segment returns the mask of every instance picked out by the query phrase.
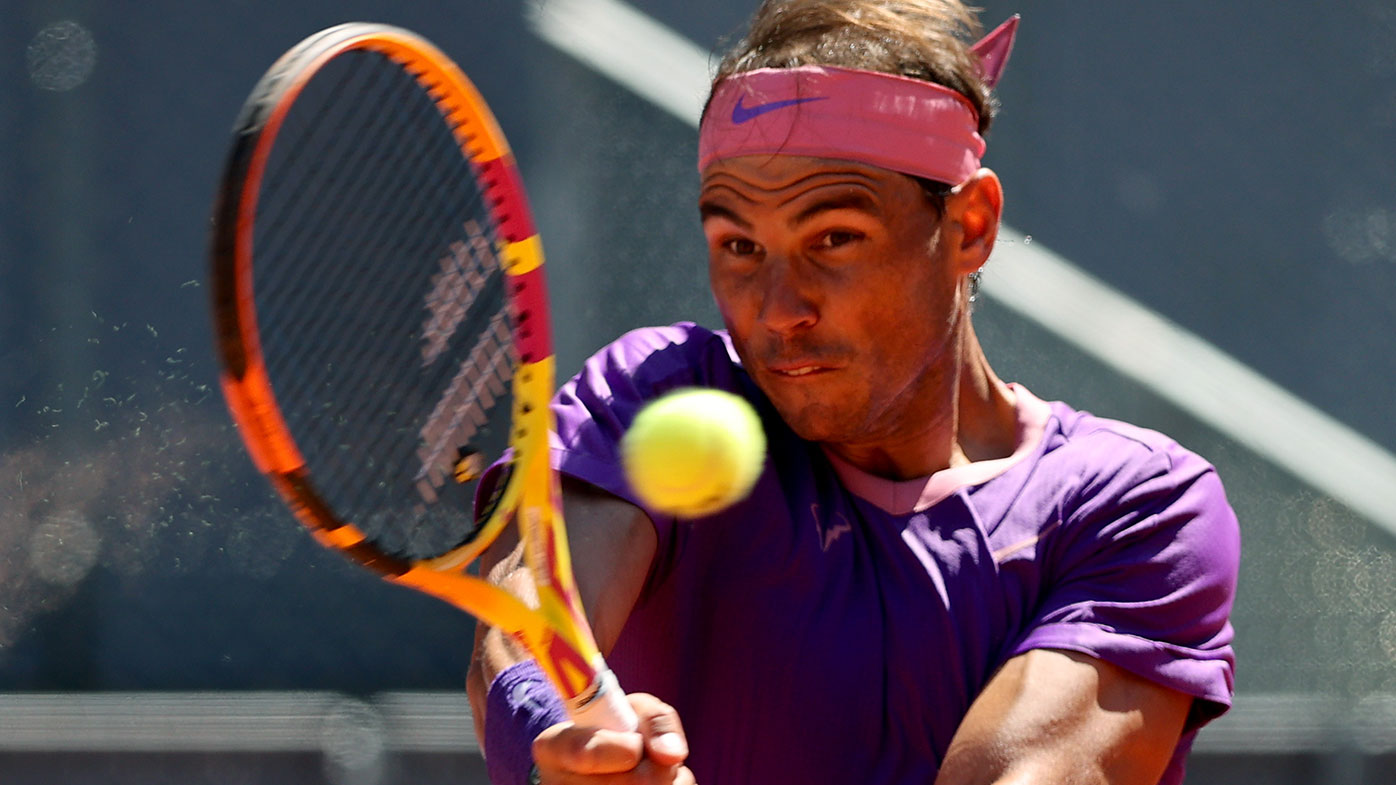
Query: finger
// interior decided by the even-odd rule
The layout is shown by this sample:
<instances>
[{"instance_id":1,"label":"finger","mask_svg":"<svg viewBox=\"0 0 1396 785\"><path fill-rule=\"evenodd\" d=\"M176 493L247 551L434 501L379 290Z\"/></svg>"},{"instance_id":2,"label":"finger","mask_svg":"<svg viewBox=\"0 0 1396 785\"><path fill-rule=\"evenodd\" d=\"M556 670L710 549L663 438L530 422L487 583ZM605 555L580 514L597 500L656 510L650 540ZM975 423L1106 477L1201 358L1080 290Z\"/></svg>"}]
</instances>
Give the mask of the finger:
<instances>
[{"instance_id":1,"label":"finger","mask_svg":"<svg viewBox=\"0 0 1396 785\"><path fill-rule=\"evenodd\" d=\"M685 766L675 766L668 768L645 782L660 785L696 785L695 777L689 768Z\"/></svg>"},{"instance_id":2,"label":"finger","mask_svg":"<svg viewBox=\"0 0 1396 785\"><path fill-rule=\"evenodd\" d=\"M639 693L628 696L640 720L639 730L644 735L646 756L661 767L674 767L688 757L689 752L685 734L677 710L651 695Z\"/></svg>"},{"instance_id":3,"label":"finger","mask_svg":"<svg viewBox=\"0 0 1396 785\"><path fill-rule=\"evenodd\" d=\"M566 772L578 774L604 774L631 771L643 760L644 745L640 734L577 727L568 721L548 728L535 739L532 746L534 760L541 772Z\"/></svg>"},{"instance_id":4,"label":"finger","mask_svg":"<svg viewBox=\"0 0 1396 785\"><path fill-rule=\"evenodd\" d=\"M649 761L645 761L632 771L620 773L587 775L551 770L539 769L539 785L696 785L696 780L691 770L684 766L658 767Z\"/></svg>"},{"instance_id":5,"label":"finger","mask_svg":"<svg viewBox=\"0 0 1396 785\"><path fill-rule=\"evenodd\" d=\"M650 758L640 764L634 771L620 775L613 775L618 779L606 781L618 783L623 781L627 785L694 785L695 781L694 775L686 766L678 765L660 765ZM588 779L588 785L592 785L593 781Z\"/></svg>"}]
</instances>

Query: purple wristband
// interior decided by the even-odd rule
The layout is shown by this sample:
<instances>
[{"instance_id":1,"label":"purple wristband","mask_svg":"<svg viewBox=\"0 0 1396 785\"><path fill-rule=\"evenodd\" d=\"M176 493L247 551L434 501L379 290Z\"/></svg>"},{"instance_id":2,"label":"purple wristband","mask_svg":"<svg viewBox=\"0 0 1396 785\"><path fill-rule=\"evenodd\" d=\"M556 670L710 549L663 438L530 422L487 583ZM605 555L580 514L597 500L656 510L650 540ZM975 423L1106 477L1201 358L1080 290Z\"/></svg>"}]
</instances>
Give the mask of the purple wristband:
<instances>
[{"instance_id":1,"label":"purple wristband","mask_svg":"<svg viewBox=\"0 0 1396 785\"><path fill-rule=\"evenodd\" d=\"M532 659L514 664L497 674L488 691L485 725L484 753L489 779L495 785L528 785L533 765L531 747L534 740L543 730L568 718L564 704L537 664Z\"/></svg>"}]
</instances>

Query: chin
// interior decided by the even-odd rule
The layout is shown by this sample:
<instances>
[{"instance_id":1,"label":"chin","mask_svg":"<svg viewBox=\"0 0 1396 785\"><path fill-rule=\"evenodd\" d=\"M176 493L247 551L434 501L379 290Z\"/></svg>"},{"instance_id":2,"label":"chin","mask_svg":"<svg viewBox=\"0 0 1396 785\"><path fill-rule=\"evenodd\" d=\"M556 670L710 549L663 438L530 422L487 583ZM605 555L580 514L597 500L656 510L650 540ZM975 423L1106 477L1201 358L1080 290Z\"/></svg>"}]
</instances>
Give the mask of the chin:
<instances>
[{"instance_id":1,"label":"chin","mask_svg":"<svg viewBox=\"0 0 1396 785\"><path fill-rule=\"evenodd\" d=\"M794 404L783 401L776 397L771 397L772 402L786 424L799 438L813 442L836 442L848 431L836 419L838 413L834 405L815 403L806 403Z\"/></svg>"}]
</instances>

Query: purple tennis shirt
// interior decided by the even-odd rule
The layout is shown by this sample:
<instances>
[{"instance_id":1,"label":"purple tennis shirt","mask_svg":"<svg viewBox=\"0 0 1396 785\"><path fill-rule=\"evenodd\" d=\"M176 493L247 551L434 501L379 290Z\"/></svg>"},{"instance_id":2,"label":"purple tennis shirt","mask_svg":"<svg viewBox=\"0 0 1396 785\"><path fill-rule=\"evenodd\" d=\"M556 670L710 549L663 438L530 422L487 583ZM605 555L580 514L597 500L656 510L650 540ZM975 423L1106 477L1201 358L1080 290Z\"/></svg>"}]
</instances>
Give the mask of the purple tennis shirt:
<instances>
[{"instance_id":1,"label":"purple tennis shirt","mask_svg":"<svg viewBox=\"0 0 1396 785\"><path fill-rule=\"evenodd\" d=\"M794 435L743 371L725 334L685 323L631 332L593 356L554 400L558 423L552 459L559 470L638 504L620 469L618 442L642 403L672 389L696 385L730 390L750 400L763 420L770 448L764 470L749 498L714 516L689 522L649 512L659 538L656 556L645 586L608 660L627 690L651 692L677 708L690 741L692 771L704 783L930 783L969 705L1004 661L1033 648L1049 648L1086 653L1196 698L1182 741L1161 783L1181 783L1184 759L1198 728L1227 709L1233 694L1232 605L1239 558L1238 524L1211 465L1158 433L1039 400L1018 385L1019 445L1013 457L955 468L914 482L890 482L861 473Z\"/></svg>"}]
</instances>

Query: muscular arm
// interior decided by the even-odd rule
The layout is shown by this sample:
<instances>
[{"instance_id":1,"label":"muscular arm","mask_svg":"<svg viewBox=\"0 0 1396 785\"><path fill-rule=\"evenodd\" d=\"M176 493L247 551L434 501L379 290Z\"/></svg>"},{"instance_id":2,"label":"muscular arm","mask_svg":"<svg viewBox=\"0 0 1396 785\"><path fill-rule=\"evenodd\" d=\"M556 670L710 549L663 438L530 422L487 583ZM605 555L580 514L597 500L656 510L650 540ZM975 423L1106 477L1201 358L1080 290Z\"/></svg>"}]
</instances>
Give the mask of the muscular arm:
<instances>
[{"instance_id":1,"label":"muscular arm","mask_svg":"<svg viewBox=\"0 0 1396 785\"><path fill-rule=\"evenodd\" d=\"M1156 684L1103 661L1073 652L1035 649L1013 658L995 675L971 707L951 743L935 785L1157 785L1180 737L1192 701L1191 697Z\"/></svg>"},{"instance_id":2,"label":"muscular arm","mask_svg":"<svg viewBox=\"0 0 1396 785\"><path fill-rule=\"evenodd\" d=\"M658 543L652 524L642 510L607 493L569 478L562 478L563 502L573 566L581 598L602 654L607 653L616 640L645 581ZM478 734L483 734L487 690L497 673L528 656L512 640L484 624L477 625L474 651L466 684ZM532 578L524 566L523 549L514 528L509 526L481 557L481 571L492 580L528 601L534 597Z\"/></svg>"}]
</instances>

